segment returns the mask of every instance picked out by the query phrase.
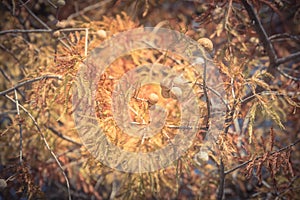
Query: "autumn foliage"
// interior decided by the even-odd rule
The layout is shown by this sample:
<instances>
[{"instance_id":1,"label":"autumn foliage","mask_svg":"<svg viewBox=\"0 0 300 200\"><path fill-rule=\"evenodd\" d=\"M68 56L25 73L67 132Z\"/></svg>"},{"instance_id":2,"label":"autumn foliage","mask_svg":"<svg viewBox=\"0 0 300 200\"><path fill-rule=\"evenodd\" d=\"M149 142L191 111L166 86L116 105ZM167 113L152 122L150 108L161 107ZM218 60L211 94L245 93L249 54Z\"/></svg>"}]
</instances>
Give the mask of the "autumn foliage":
<instances>
[{"instance_id":1,"label":"autumn foliage","mask_svg":"<svg viewBox=\"0 0 300 200\"><path fill-rule=\"evenodd\" d=\"M184 1L124 0L79 1L71 0L29 1L3 0L0 5L1 13L0 28L0 176L0 199L220 199L300 199L300 143L300 4L296 0L284 1L245 0L215 1ZM79 137L73 117L74 111L72 88L76 84L76 75L92 51L115 34L140 27L155 27L175 30L199 42L219 72L219 76L208 74L209 78L224 88L225 94L217 96L227 109L221 130L210 135L213 139L208 141L207 131L211 124L210 102L205 92L214 93L212 89L205 87L205 78L193 70L190 64L177 55L155 49L144 49L131 52L117 59L105 71L98 82L95 111L99 125L113 144L133 152L149 152L167 145L176 135L180 126L180 106L176 95L187 94L177 89L169 91L156 83L142 86L137 83L129 103L131 119L137 124L147 124L150 119L149 109L155 104L167 108L168 112L164 129L151 138L134 138L124 133L114 121L112 107L113 90L123 74L140 66L154 63L169 66L187 79L198 99L200 114L198 131L189 149L168 167L154 172L142 173L127 173L112 169L98 161L88 150Z\"/></svg>"}]
</instances>

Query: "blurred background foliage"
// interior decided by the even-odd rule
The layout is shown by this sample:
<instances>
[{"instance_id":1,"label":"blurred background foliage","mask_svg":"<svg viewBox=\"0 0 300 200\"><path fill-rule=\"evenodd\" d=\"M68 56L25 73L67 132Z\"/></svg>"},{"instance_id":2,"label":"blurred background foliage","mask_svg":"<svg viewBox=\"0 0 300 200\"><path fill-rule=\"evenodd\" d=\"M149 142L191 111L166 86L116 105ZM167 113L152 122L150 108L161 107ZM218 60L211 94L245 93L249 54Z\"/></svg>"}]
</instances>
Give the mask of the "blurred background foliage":
<instances>
[{"instance_id":1,"label":"blurred background foliage","mask_svg":"<svg viewBox=\"0 0 300 200\"><path fill-rule=\"evenodd\" d=\"M2 0L0 6L1 13L0 28L0 95L0 199L69 199L121 199L300 199L300 154L299 150L300 130L299 92L300 68L300 4L297 0L249 1L232 0L228 1L128 0L85 0ZM215 44L212 53L214 62L221 72L221 77L211 77L217 80L223 81L226 92L225 99L229 107L223 132L217 134L219 139L208 156L197 154L203 143L204 130L200 129L191 148L171 166L156 172L139 174L122 173L104 166L95 159L82 144L75 127L72 115L72 85L79 67L91 50L116 33L134 28L147 26L168 28L182 32L196 41L201 38L208 38ZM142 63L155 62L163 54L152 51L147 53L140 51L118 59L113 65L119 74L135 67ZM107 82L99 87L99 120L106 121L100 115L100 110L108 107L113 86ZM114 123L103 123L101 125L120 134ZM102 78L105 81L116 75L111 71L106 71ZM264 32L269 38L264 38L260 31ZM257 15L251 16L251 8ZM274 52L267 48L272 45ZM259 24L254 18L258 16ZM23 86L15 87L24 82Z\"/></svg>"}]
</instances>

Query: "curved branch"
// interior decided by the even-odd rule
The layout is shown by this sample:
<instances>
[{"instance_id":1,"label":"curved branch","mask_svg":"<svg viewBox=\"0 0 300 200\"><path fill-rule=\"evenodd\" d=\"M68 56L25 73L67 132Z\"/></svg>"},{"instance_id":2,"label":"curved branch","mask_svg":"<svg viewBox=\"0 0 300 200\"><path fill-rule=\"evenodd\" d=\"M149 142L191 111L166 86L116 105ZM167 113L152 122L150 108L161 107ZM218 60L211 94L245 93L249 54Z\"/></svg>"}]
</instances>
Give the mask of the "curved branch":
<instances>
[{"instance_id":1,"label":"curved branch","mask_svg":"<svg viewBox=\"0 0 300 200\"><path fill-rule=\"evenodd\" d=\"M278 34L275 34L269 37L269 40L272 41L288 40L290 40L299 41L300 39L300 35L291 35L287 33L282 33Z\"/></svg>"},{"instance_id":2,"label":"curved branch","mask_svg":"<svg viewBox=\"0 0 300 200\"><path fill-rule=\"evenodd\" d=\"M277 68L277 71L285 77L292 80L296 81L300 81L300 78L295 77L290 75L286 73L281 69Z\"/></svg>"}]
</instances>

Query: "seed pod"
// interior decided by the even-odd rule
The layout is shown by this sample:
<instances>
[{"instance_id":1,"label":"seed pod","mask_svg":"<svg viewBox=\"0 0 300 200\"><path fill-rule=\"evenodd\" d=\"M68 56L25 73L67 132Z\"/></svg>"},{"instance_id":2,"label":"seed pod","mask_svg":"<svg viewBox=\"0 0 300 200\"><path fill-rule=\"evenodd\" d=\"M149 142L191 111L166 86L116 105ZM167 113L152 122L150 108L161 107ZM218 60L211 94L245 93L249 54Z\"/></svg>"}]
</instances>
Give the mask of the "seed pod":
<instances>
[{"instance_id":1,"label":"seed pod","mask_svg":"<svg viewBox=\"0 0 300 200\"><path fill-rule=\"evenodd\" d=\"M171 98L176 99L180 99L182 96L182 92L181 88L177 87L171 87L173 88L169 91L171 92L169 93Z\"/></svg>"},{"instance_id":2,"label":"seed pod","mask_svg":"<svg viewBox=\"0 0 300 200\"><path fill-rule=\"evenodd\" d=\"M178 86L183 85L184 85L185 81L184 80L181 76L176 76L173 80L174 85L177 85L175 86L180 85Z\"/></svg>"},{"instance_id":3,"label":"seed pod","mask_svg":"<svg viewBox=\"0 0 300 200\"><path fill-rule=\"evenodd\" d=\"M60 31L58 30L53 32L53 37L58 38L60 35Z\"/></svg>"},{"instance_id":4,"label":"seed pod","mask_svg":"<svg viewBox=\"0 0 300 200\"><path fill-rule=\"evenodd\" d=\"M99 30L98 29L97 34L101 39L105 39L107 36L107 34L105 30Z\"/></svg>"},{"instance_id":5,"label":"seed pod","mask_svg":"<svg viewBox=\"0 0 300 200\"><path fill-rule=\"evenodd\" d=\"M149 100L148 100L151 105L153 105L157 103L159 99L158 95L154 93L151 93L149 96Z\"/></svg>"},{"instance_id":6,"label":"seed pod","mask_svg":"<svg viewBox=\"0 0 300 200\"><path fill-rule=\"evenodd\" d=\"M6 180L2 179L0 179L0 189L3 189L7 187L7 183Z\"/></svg>"},{"instance_id":7,"label":"seed pod","mask_svg":"<svg viewBox=\"0 0 300 200\"><path fill-rule=\"evenodd\" d=\"M204 49L210 53L213 52L213 45L212 41L208 38L201 38L197 41L202 47L203 45Z\"/></svg>"},{"instance_id":8,"label":"seed pod","mask_svg":"<svg viewBox=\"0 0 300 200\"><path fill-rule=\"evenodd\" d=\"M67 3L63 0L58 0L56 4L57 6L61 7L65 5Z\"/></svg>"}]
</instances>

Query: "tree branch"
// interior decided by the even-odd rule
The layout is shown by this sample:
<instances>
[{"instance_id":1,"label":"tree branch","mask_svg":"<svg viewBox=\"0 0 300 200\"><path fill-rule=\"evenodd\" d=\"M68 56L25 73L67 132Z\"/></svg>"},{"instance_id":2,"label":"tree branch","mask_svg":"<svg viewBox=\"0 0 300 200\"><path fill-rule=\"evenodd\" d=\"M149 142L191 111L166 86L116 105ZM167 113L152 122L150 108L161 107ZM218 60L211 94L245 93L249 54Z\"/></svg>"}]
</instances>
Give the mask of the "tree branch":
<instances>
[{"instance_id":1,"label":"tree branch","mask_svg":"<svg viewBox=\"0 0 300 200\"><path fill-rule=\"evenodd\" d=\"M19 0L19 2L23 4L23 6L33 18L37 20L43 27L50 31L52 31L52 29L39 18L39 17L34 14L22 0ZM66 47L69 49L70 49L72 48L63 41L63 40L59 38L58 40Z\"/></svg>"},{"instance_id":2,"label":"tree branch","mask_svg":"<svg viewBox=\"0 0 300 200\"><path fill-rule=\"evenodd\" d=\"M204 97L206 98L207 112L207 119L205 123L207 130L209 127L209 123L211 115L210 110L210 104L208 95L207 90L206 83L207 67L207 62L206 64L207 60L205 58L204 60L204 66L203 77L203 81L202 86L203 84L203 89Z\"/></svg>"},{"instance_id":3,"label":"tree branch","mask_svg":"<svg viewBox=\"0 0 300 200\"><path fill-rule=\"evenodd\" d=\"M18 91L14 90L15 98L15 102L17 111L18 119L19 133L20 137L19 142L19 146L20 150L19 148L20 154L19 152L20 156L19 161L21 165L23 162L23 141L22 126L21 117L20 115L19 104L17 92Z\"/></svg>"},{"instance_id":4,"label":"tree branch","mask_svg":"<svg viewBox=\"0 0 300 200\"><path fill-rule=\"evenodd\" d=\"M269 40L274 42L276 41L289 40L293 40L297 42L300 41L300 36L298 35L291 35L287 33L282 33L278 34L275 34L269 37Z\"/></svg>"},{"instance_id":5,"label":"tree branch","mask_svg":"<svg viewBox=\"0 0 300 200\"><path fill-rule=\"evenodd\" d=\"M38 17L30 10L26 4L23 4L25 3L21 0L18 1L21 3L22 3L22 7L24 7L31 16L35 19L44 27L49 30L51 30L51 28Z\"/></svg>"},{"instance_id":6,"label":"tree branch","mask_svg":"<svg viewBox=\"0 0 300 200\"><path fill-rule=\"evenodd\" d=\"M300 81L300 78L292 76L284 72L282 69L278 68L277 67L277 71L285 77L292 80L296 81Z\"/></svg>"},{"instance_id":7,"label":"tree branch","mask_svg":"<svg viewBox=\"0 0 300 200\"><path fill-rule=\"evenodd\" d=\"M6 30L0 31L0 35L2 35L12 33L46 33L44 32L49 33L53 31L54 30L48 29L33 29L29 30L17 29L13 29L11 30Z\"/></svg>"},{"instance_id":8,"label":"tree branch","mask_svg":"<svg viewBox=\"0 0 300 200\"><path fill-rule=\"evenodd\" d=\"M217 196L217 200L222 200L223 198L224 190L225 182L225 178L226 174L224 172L224 164L222 160L222 157L220 161L219 172L220 170L219 186Z\"/></svg>"},{"instance_id":9,"label":"tree branch","mask_svg":"<svg viewBox=\"0 0 300 200\"><path fill-rule=\"evenodd\" d=\"M5 95L8 93L12 92L13 91L18 88L30 83L38 81L44 79L53 78L61 80L63 78L59 75L45 75L38 77L28 80L25 81L20 83L13 87L8 89L1 92L0 91L0 96Z\"/></svg>"},{"instance_id":10,"label":"tree branch","mask_svg":"<svg viewBox=\"0 0 300 200\"><path fill-rule=\"evenodd\" d=\"M57 157L53 151L50 147L43 132L41 130L36 120L35 119L27 109L20 104L18 104L18 108L19 106L30 118L33 122L35 126L40 134L43 141L46 147L52 156L55 160L63 175L65 179L67 187L68 193L68 199L71 200L71 196L69 180L60 162ZM11 101L15 103L17 103L18 102L7 95L4 96L9 99Z\"/></svg>"},{"instance_id":11,"label":"tree branch","mask_svg":"<svg viewBox=\"0 0 300 200\"><path fill-rule=\"evenodd\" d=\"M86 31L87 28L63 28L61 29L32 29L28 30L22 29L18 29L6 30L0 31L0 35L15 33L15 34L18 33L51 33L55 31L67 32L76 31Z\"/></svg>"},{"instance_id":12,"label":"tree branch","mask_svg":"<svg viewBox=\"0 0 300 200\"><path fill-rule=\"evenodd\" d=\"M276 66L277 66L279 65L287 62L300 57L300 51L292 54L290 54L290 55L283 58L280 58L276 60Z\"/></svg>"},{"instance_id":13,"label":"tree branch","mask_svg":"<svg viewBox=\"0 0 300 200\"><path fill-rule=\"evenodd\" d=\"M67 136L64 135L52 127L48 126L44 126L51 131L53 133L59 137L64 140L72 143L78 146L82 146L83 145L75 141L71 138Z\"/></svg>"},{"instance_id":14,"label":"tree branch","mask_svg":"<svg viewBox=\"0 0 300 200\"><path fill-rule=\"evenodd\" d=\"M240 164L233 168L229 170L225 171L225 175L226 175L236 170L245 166L249 163L253 161L253 159L249 160L241 164ZM300 139L297 140L293 143L278 150L272 152L270 155L284 151L298 144L299 142L300 144ZM261 156L257 157L254 159L257 160L263 157Z\"/></svg>"},{"instance_id":15,"label":"tree branch","mask_svg":"<svg viewBox=\"0 0 300 200\"><path fill-rule=\"evenodd\" d=\"M87 12L95 9L100 8L104 6L108 3L112 1L110 0L104 0L102 1L97 3L86 7L82 10L78 12L71 14L68 18L68 20L70 20L79 16L83 15Z\"/></svg>"},{"instance_id":16,"label":"tree branch","mask_svg":"<svg viewBox=\"0 0 300 200\"><path fill-rule=\"evenodd\" d=\"M279 65L289 61L296 58L300 56L300 52L297 52L288 56L287 57L278 59L272 43L271 40L275 38L268 37L268 36L257 15L253 7L253 6L248 3L248 0L241 0L248 14L250 19L252 22L260 40L262 42L263 46L267 53L270 62L268 67L267 70L268 73L274 76L277 68ZM265 89L260 86L257 86L255 93L259 93L265 90ZM246 103L251 99L247 97L253 96L253 92L252 92L248 94L242 99L247 99ZM264 78L265 83L270 83L272 79L268 76Z\"/></svg>"},{"instance_id":17,"label":"tree branch","mask_svg":"<svg viewBox=\"0 0 300 200\"><path fill-rule=\"evenodd\" d=\"M254 10L253 6L248 3L248 0L242 0L242 2L253 24L255 29L258 34L259 38L263 45L268 55L270 60L270 64L268 70L269 73L274 70L276 63L277 56L273 46L269 39L267 34L260 21L255 11Z\"/></svg>"}]
</instances>

